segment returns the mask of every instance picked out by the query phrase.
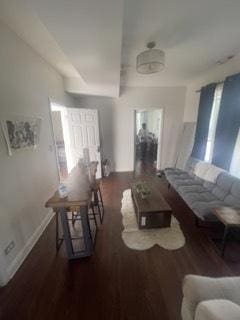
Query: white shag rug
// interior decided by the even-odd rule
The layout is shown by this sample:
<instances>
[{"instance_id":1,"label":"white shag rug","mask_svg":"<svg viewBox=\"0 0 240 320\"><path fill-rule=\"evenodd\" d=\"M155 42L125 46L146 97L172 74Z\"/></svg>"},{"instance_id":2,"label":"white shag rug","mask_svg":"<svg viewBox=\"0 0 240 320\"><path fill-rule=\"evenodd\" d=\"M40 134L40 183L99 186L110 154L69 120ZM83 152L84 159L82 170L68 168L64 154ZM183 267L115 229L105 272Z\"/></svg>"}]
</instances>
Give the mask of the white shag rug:
<instances>
[{"instance_id":1,"label":"white shag rug","mask_svg":"<svg viewBox=\"0 0 240 320\"><path fill-rule=\"evenodd\" d=\"M123 193L121 213L122 213L122 218L124 229L122 233L122 238L126 246L132 249L139 250L144 250L148 249L152 247L156 244L166 249L171 250L175 250L180 248L184 246L185 242L185 238L182 232L178 222L176 218L172 216L171 221L171 227L167 228L145 229L138 230L137 221L135 211L133 205L131 194L131 190L127 188Z\"/></svg>"}]
</instances>

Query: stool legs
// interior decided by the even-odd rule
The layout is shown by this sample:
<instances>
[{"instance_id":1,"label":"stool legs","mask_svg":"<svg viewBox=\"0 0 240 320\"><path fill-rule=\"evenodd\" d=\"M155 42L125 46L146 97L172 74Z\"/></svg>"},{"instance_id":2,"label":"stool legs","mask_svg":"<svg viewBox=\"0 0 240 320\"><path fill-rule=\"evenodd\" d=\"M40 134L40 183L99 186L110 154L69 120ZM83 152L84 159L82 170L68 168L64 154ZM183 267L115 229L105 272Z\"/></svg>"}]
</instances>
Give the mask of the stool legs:
<instances>
[{"instance_id":1,"label":"stool legs","mask_svg":"<svg viewBox=\"0 0 240 320\"><path fill-rule=\"evenodd\" d=\"M61 235L61 237L59 237L59 215L60 213L57 211L55 212L56 224L56 252L58 252L64 239Z\"/></svg>"},{"instance_id":2,"label":"stool legs","mask_svg":"<svg viewBox=\"0 0 240 320\"><path fill-rule=\"evenodd\" d=\"M91 211L92 211L91 213L93 217L94 218L89 218L92 219L93 219L96 227L97 227L96 213L95 211L93 201L90 205ZM76 221L76 218L77 220L80 216L80 212L72 212L72 226L74 226ZM89 216L89 211L88 214Z\"/></svg>"},{"instance_id":3,"label":"stool legs","mask_svg":"<svg viewBox=\"0 0 240 320\"><path fill-rule=\"evenodd\" d=\"M58 212L55 213L55 217L56 221L55 219L56 223L56 253L59 249L59 245L58 247L59 241L59 231L58 227L59 229L58 216Z\"/></svg>"},{"instance_id":4,"label":"stool legs","mask_svg":"<svg viewBox=\"0 0 240 320\"><path fill-rule=\"evenodd\" d=\"M90 206L91 208L93 217L95 224L96 228L97 226L96 213L95 212L94 205L92 202Z\"/></svg>"},{"instance_id":5,"label":"stool legs","mask_svg":"<svg viewBox=\"0 0 240 320\"><path fill-rule=\"evenodd\" d=\"M93 205L96 206L98 211L100 222L102 224L104 213L104 208L101 192L100 188L93 190Z\"/></svg>"},{"instance_id":6,"label":"stool legs","mask_svg":"<svg viewBox=\"0 0 240 320\"><path fill-rule=\"evenodd\" d=\"M100 201L99 201L101 205L102 209L102 219L104 215L104 206L101 192L101 190L99 187L98 192L100 199Z\"/></svg>"}]
</instances>

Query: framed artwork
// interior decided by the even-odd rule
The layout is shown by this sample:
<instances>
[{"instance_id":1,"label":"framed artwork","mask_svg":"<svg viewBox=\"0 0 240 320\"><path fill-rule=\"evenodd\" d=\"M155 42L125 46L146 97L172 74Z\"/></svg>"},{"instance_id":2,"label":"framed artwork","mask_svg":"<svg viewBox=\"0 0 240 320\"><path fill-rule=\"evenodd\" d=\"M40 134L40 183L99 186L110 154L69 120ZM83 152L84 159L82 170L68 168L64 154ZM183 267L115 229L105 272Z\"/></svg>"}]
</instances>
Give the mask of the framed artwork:
<instances>
[{"instance_id":1,"label":"framed artwork","mask_svg":"<svg viewBox=\"0 0 240 320\"><path fill-rule=\"evenodd\" d=\"M39 142L39 138L40 130L41 118L36 118L24 117L18 116L20 117L10 117L7 119L1 121L1 123L6 142L8 150L9 155L12 155L17 152L22 151L26 149L36 149Z\"/></svg>"}]
</instances>

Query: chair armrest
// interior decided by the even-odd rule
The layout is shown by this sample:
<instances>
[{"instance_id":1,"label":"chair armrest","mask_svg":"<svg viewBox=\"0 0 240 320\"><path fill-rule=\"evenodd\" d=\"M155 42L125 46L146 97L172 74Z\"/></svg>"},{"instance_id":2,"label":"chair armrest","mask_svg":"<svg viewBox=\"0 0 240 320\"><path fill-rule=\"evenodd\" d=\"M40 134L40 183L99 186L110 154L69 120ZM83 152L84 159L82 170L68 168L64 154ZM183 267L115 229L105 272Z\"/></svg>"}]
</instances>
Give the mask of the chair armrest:
<instances>
[{"instance_id":1,"label":"chair armrest","mask_svg":"<svg viewBox=\"0 0 240 320\"><path fill-rule=\"evenodd\" d=\"M240 306L228 300L225 300L219 299L217 300L210 300L201 302L197 307L195 316L194 320L239 320L240 318Z\"/></svg>"},{"instance_id":2,"label":"chair armrest","mask_svg":"<svg viewBox=\"0 0 240 320\"><path fill-rule=\"evenodd\" d=\"M189 318L194 319L195 312L198 304L205 300L222 299L226 299L240 305L240 277L212 278L192 275L188 275L184 278L183 287L184 303L182 313L188 311Z\"/></svg>"}]
</instances>

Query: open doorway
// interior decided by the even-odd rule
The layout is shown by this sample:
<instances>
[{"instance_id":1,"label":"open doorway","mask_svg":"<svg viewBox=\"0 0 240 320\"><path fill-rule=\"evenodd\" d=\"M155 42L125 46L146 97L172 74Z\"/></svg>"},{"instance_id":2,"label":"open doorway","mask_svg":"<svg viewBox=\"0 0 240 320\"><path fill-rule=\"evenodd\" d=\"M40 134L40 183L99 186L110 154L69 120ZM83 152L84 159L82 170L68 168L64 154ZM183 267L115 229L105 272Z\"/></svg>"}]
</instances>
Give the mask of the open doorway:
<instances>
[{"instance_id":1,"label":"open doorway","mask_svg":"<svg viewBox=\"0 0 240 320\"><path fill-rule=\"evenodd\" d=\"M60 181L65 180L68 174L81 158L86 164L92 161L98 161L96 176L97 179L101 178L102 174L101 169L101 160L98 115L98 110L92 109L68 108L50 101L50 107L55 145L57 165L58 168Z\"/></svg>"},{"instance_id":2,"label":"open doorway","mask_svg":"<svg viewBox=\"0 0 240 320\"><path fill-rule=\"evenodd\" d=\"M65 116L66 111L64 106L59 105L55 103L51 102L50 104L51 110L51 114L52 122L54 137L56 154L57 164L59 175L60 181L66 180L68 173L69 152L67 155L67 145L66 141L68 140L65 119L66 114Z\"/></svg>"},{"instance_id":3,"label":"open doorway","mask_svg":"<svg viewBox=\"0 0 240 320\"><path fill-rule=\"evenodd\" d=\"M136 174L153 174L161 169L161 141L162 137L163 115L163 109L158 109L156 110L136 110L135 113L135 156L134 154L135 163L134 165Z\"/></svg>"}]
</instances>

